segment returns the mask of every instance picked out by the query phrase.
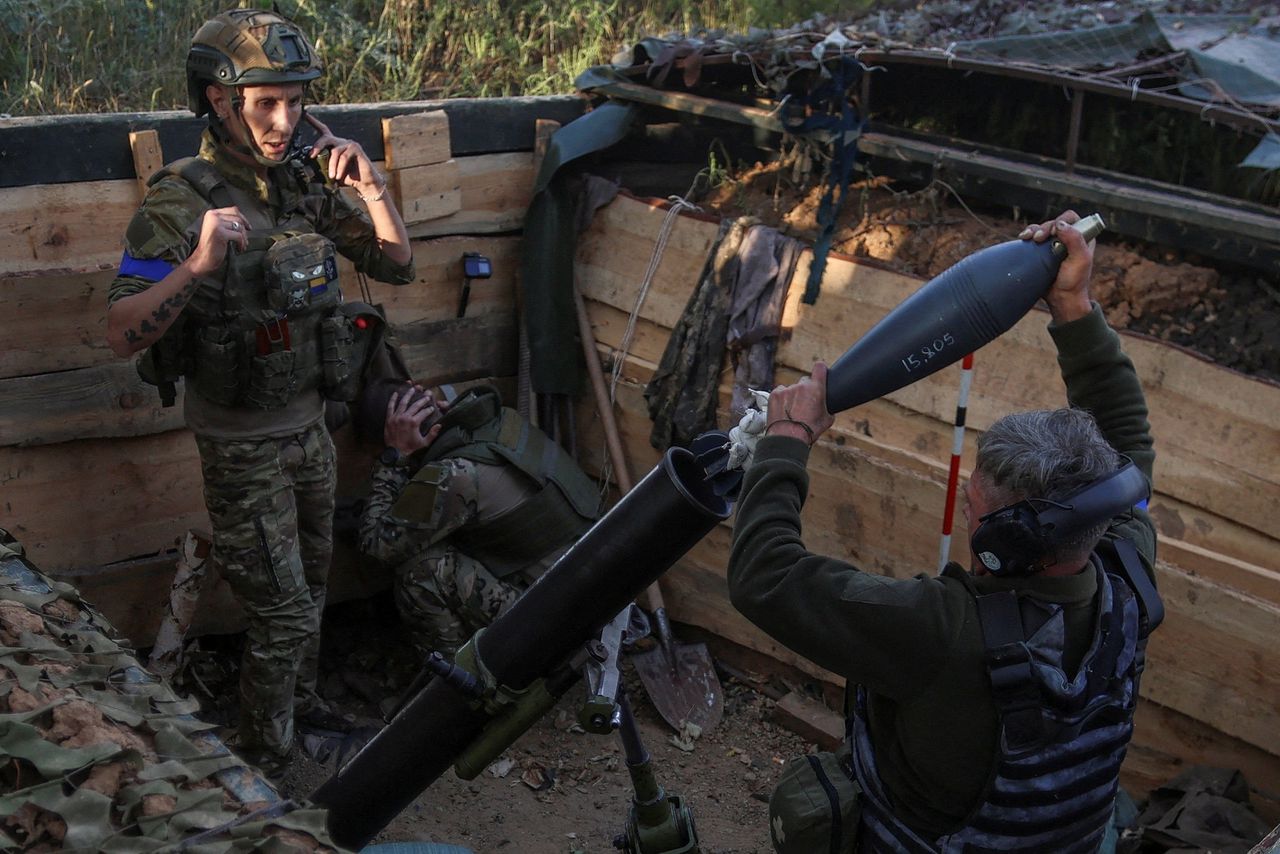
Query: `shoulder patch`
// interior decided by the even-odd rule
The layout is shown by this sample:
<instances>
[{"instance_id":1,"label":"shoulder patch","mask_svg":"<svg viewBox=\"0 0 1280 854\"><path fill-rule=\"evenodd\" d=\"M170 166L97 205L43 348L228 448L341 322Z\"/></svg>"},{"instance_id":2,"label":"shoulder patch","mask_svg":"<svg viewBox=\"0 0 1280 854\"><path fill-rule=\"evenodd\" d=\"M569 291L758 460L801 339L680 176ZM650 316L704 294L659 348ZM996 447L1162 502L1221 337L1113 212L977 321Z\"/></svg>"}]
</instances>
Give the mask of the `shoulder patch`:
<instances>
[{"instance_id":1,"label":"shoulder patch","mask_svg":"<svg viewBox=\"0 0 1280 854\"><path fill-rule=\"evenodd\" d=\"M405 523L433 528L438 526L443 513L444 502L451 473L447 463L437 462L424 465L405 486L400 495L390 509L390 515Z\"/></svg>"}]
</instances>

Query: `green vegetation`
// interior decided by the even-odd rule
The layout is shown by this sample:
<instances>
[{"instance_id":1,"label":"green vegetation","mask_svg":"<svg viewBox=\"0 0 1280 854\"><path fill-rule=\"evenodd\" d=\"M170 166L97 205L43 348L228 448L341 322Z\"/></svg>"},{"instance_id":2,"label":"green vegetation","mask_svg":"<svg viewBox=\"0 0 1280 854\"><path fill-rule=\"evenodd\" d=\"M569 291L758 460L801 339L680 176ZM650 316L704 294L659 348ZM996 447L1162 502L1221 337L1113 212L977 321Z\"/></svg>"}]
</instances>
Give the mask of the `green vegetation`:
<instances>
[{"instance_id":1,"label":"green vegetation","mask_svg":"<svg viewBox=\"0 0 1280 854\"><path fill-rule=\"evenodd\" d=\"M611 0L593 3L550 0L281 0L280 8L306 28L325 58L329 71L313 90L316 101L339 103L473 96L538 95L572 92L574 78L589 66L609 62L615 53L650 35L694 34L704 27L735 33L794 24L820 11L833 16L872 6L872 0L711 0L697 4L678 0ZM182 68L190 36L202 21L235 3L180 0L0 0L0 113L28 115L59 113L183 109L186 105ZM266 0L238 5L268 8Z\"/></svg>"}]
</instances>

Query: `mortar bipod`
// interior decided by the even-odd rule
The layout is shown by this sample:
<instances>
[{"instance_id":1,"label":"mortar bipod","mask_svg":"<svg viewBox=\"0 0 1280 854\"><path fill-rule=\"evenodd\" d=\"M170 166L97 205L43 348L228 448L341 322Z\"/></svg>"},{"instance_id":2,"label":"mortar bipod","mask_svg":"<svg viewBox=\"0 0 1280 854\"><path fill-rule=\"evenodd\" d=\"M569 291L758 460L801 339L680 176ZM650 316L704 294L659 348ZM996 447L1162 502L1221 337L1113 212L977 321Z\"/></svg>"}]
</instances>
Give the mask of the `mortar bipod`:
<instances>
[{"instance_id":1,"label":"mortar bipod","mask_svg":"<svg viewBox=\"0 0 1280 854\"><path fill-rule=\"evenodd\" d=\"M599 640L593 640L585 646L586 658L580 668L587 686L587 697L578 715L579 724L590 733L607 734L616 728L621 739L634 792L623 833L614 838L614 846L628 854L697 854L699 848L692 813L679 796L667 793L657 781L650 756L642 740L621 681L618 663L620 650L633 640L648 634L647 618L636 605L629 605L604 627Z\"/></svg>"}]
</instances>

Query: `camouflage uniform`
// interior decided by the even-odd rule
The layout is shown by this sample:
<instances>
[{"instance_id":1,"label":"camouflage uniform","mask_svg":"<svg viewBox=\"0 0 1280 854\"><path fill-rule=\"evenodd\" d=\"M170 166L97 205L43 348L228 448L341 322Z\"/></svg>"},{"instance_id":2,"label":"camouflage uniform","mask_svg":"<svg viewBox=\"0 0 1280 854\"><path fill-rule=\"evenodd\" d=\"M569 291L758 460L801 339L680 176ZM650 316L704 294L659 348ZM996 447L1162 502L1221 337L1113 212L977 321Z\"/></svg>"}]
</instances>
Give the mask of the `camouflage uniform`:
<instances>
[{"instance_id":1,"label":"camouflage uniform","mask_svg":"<svg viewBox=\"0 0 1280 854\"><path fill-rule=\"evenodd\" d=\"M449 534L483 518L487 519L534 491L504 467L479 464L464 459L447 459L435 464L439 470L443 510L436 525L422 525L399 519L389 512L414 472L408 467L377 464L373 476L373 487L362 517L360 532L361 550L395 568L394 595L399 613L406 624L416 648L423 656L437 650L450 656L478 629L488 624L514 603L528 586L561 554L563 547L548 555L531 556L531 566L499 579L482 564L447 541Z\"/></svg>"},{"instance_id":2,"label":"camouflage uniform","mask_svg":"<svg viewBox=\"0 0 1280 854\"><path fill-rule=\"evenodd\" d=\"M560 457L557 480L567 486L576 500L565 501L550 478L542 485L515 464L496 464L464 458L465 447L419 466L376 464L360 527L360 550L395 568L394 594L399 611L420 654L438 651L451 656L470 636L504 612L589 527L598 498L594 483L555 447L543 458ZM509 537L515 545L487 551L485 541L508 519L515 528L531 523L516 521L519 509L531 507L540 497L565 511L561 514L540 512L533 524L544 526L536 535ZM410 518L400 501L411 481L431 484L430 508L425 517ZM555 444L509 409L503 424L522 423L525 436L533 434L550 445Z\"/></svg>"},{"instance_id":3,"label":"camouflage uniform","mask_svg":"<svg viewBox=\"0 0 1280 854\"><path fill-rule=\"evenodd\" d=\"M324 400L318 390L307 391L272 409L220 405L204 398L190 381L184 395L186 423L196 433L214 542L213 562L246 611L249 623L240 684L241 718L237 744L243 754L268 772L279 768L293 745L293 716L317 705L315 664L327 572L331 556L335 480L335 449L323 425ZM206 130L198 157L217 168L236 204L253 227L266 230L290 217L302 217L362 271L380 280L403 284L413 280L413 264L398 265L383 255L368 217L323 183L312 168L295 162L270 170L267 182L228 155ZM169 174L152 184L142 206L128 227L122 270L108 291L109 302L143 291L190 255L198 238L200 216L212 206L183 178Z\"/></svg>"}]
</instances>

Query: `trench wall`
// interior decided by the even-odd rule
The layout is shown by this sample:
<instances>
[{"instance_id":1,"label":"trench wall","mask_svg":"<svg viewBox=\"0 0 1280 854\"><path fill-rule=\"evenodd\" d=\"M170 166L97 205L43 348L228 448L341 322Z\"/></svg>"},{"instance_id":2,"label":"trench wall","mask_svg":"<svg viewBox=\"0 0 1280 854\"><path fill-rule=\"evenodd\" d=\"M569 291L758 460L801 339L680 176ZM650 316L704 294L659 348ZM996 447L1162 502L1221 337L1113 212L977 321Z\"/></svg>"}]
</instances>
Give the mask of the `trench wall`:
<instances>
[{"instance_id":1,"label":"trench wall","mask_svg":"<svg viewBox=\"0 0 1280 854\"><path fill-rule=\"evenodd\" d=\"M172 545L188 528L206 528L196 448L177 407L169 409L105 343L105 293L120 257L121 236L152 170L195 149L199 123L178 113L0 121L0 407L0 523L26 545L34 563L73 583L140 647L150 645L172 574ZM1209 364L1157 342L1126 336L1148 392L1159 453L1152 510L1161 534L1159 579L1170 615L1152 644L1136 738L1126 765L1127 784L1145 792L1193 762L1239 767L1255 787L1255 802L1272 821L1280 817L1280 550L1280 388ZM428 383L491 380L510 390L517 370L516 275L523 221L533 182L536 119L571 121L584 107L575 97L316 108L337 133L357 138L388 173L413 237L418 280L398 289L370 281L368 297L388 310L416 376ZM810 545L890 576L934 571L958 378L957 367L843 415L814 454L814 487L805 519ZM633 476L656 462L642 391L693 288L717 226L702 216L678 216L645 300L636 302L666 214L664 204L624 195L602 210L579 242L577 271L601 357L623 361L617 413ZM792 381L818 357L831 361L920 283L851 259L831 258L818 305L802 306L796 286L788 296L777 380ZM1060 405L1063 396L1042 314L1035 313L978 354L963 465L967 474L977 433L1007 410ZM728 525L715 531L661 581L672 617L833 687L840 682L757 632L729 605L724 579ZM332 601L369 594L388 583L384 571L358 559L348 538L339 536ZM342 496L359 495L377 448L359 446L349 428L338 433ZM593 404L577 402L578 448L589 471L602 469L604 442ZM458 318L462 253L479 251L493 259L494 278L473 283L466 316ZM234 630L239 616L221 587L202 606L197 632ZM725 366L720 426L731 425L727 406L732 370ZM625 352L620 347L633 312L636 332ZM793 282L807 275L807 254ZM655 167L633 169L642 181Z\"/></svg>"},{"instance_id":2,"label":"trench wall","mask_svg":"<svg viewBox=\"0 0 1280 854\"><path fill-rule=\"evenodd\" d=\"M175 542L188 528L207 529L196 446L182 419L181 383L176 407L163 408L154 388L141 383L132 362L114 356L105 343L105 296L121 256L123 233L145 190L145 180L166 162L195 153L202 124L183 112L0 120L0 380L0 523L26 545L32 561L102 604L113 622L140 647L151 643L167 593ZM577 97L416 102L314 108L338 135L356 138L388 176L413 240L417 279L402 288L369 281L367 299L386 308L415 376L428 383L491 380L508 386L516 370L515 290L520 235L533 184L534 128L539 117L569 122L584 109ZM383 570L358 560L349 538L340 536L332 601L370 593L388 583ZM376 449L360 448L349 426L334 435L340 451L340 496L360 494ZM240 619L225 588L216 588L195 631L235 629ZM462 253L480 252L492 259L493 278L473 283L465 316L457 317L463 281ZM362 298L352 270L343 260L345 298Z\"/></svg>"},{"instance_id":3,"label":"trench wall","mask_svg":"<svg viewBox=\"0 0 1280 854\"><path fill-rule=\"evenodd\" d=\"M1255 787L1255 801L1273 817L1280 806L1280 634L1280 526L1274 511L1280 508L1280 387L1213 365L1163 343L1125 333L1125 345L1145 385L1158 452L1151 512L1160 531L1158 581L1169 614L1150 644L1137 732L1126 766L1127 784L1140 793L1172 778L1189 762L1242 768ZM807 547L845 557L864 569L898 577L936 571L960 369L958 364L890 395L842 414L811 456L811 493L803 515ZM632 472L644 472L658 459L643 393L700 274L718 224L698 215L680 215L671 230L647 293L640 299L641 273L650 265L666 214L666 204L622 195L600 211L579 244L577 272L602 358L626 364L617 391L620 427ZM819 358L829 363L921 284L920 280L847 258L831 257L816 306L800 303L811 255L806 251L788 289L777 360L778 382L793 382ZM1013 329L977 353L961 470L969 474L979 433L1007 411L1061 406L1066 400L1044 311L1033 311ZM758 632L728 602L725 571L731 525L725 522L661 580L671 616L831 683L841 682ZM580 411L580 446L591 467L602 468L604 443L598 422L588 406ZM729 428L733 370L727 359L721 372L720 427ZM951 545L950 558L968 564L962 522ZM634 331L625 352L620 349L634 315Z\"/></svg>"}]
</instances>

